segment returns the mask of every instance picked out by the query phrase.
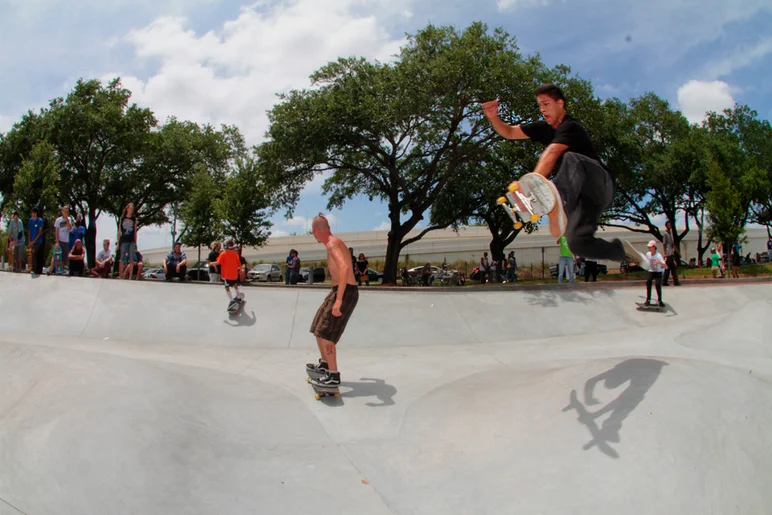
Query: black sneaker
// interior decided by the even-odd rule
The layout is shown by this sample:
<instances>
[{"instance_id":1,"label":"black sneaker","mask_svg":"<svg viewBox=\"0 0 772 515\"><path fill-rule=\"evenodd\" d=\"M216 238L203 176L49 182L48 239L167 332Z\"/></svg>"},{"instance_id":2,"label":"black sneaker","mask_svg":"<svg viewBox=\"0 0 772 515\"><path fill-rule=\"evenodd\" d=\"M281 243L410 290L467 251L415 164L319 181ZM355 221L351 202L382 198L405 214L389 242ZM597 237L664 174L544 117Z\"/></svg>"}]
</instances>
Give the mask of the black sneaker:
<instances>
[{"instance_id":1,"label":"black sneaker","mask_svg":"<svg viewBox=\"0 0 772 515\"><path fill-rule=\"evenodd\" d=\"M321 377L311 381L318 386L332 388L336 388L340 386L340 372L329 372Z\"/></svg>"},{"instance_id":2,"label":"black sneaker","mask_svg":"<svg viewBox=\"0 0 772 515\"><path fill-rule=\"evenodd\" d=\"M309 363L306 365L307 371L319 373L326 373L328 368L328 364L320 358L317 363Z\"/></svg>"},{"instance_id":3,"label":"black sneaker","mask_svg":"<svg viewBox=\"0 0 772 515\"><path fill-rule=\"evenodd\" d=\"M649 300L646 300L644 304L644 306L651 306L651 304Z\"/></svg>"},{"instance_id":4,"label":"black sneaker","mask_svg":"<svg viewBox=\"0 0 772 515\"><path fill-rule=\"evenodd\" d=\"M661 301L659 301L658 306L661 308L665 307L665 303Z\"/></svg>"}]
</instances>

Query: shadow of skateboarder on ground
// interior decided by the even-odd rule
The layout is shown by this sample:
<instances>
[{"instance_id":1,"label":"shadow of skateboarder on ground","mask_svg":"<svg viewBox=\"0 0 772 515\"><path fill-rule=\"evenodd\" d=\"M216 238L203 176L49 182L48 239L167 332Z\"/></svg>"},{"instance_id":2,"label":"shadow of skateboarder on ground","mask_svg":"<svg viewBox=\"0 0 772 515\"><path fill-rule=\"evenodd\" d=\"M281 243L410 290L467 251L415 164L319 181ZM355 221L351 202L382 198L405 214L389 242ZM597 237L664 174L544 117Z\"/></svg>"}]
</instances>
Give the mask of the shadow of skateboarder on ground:
<instances>
[{"instance_id":1,"label":"shadow of skateboarder on ground","mask_svg":"<svg viewBox=\"0 0 772 515\"><path fill-rule=\"evenodd\" d=\"M562 411L577 410L579 422L587 426L593 439L583 446L584 451L596 446L605 454L613 458L619 458L619 453L608 444L620 442L619 433L622 423L644 398L646 393L656 381L662 369L668 363L658 360L637 358L623 361L611 369L588 380L584 386L584 405L579 401L576 389L571 391L569 404ZM615 399L596 411L590 412L586 407L601 404L593 396L596 384L604 380L604 386L609 389L615 389L629 381L628 387ZM596 419L608 413L608 417L599 428Z\"/></svg>"}]
</instances>

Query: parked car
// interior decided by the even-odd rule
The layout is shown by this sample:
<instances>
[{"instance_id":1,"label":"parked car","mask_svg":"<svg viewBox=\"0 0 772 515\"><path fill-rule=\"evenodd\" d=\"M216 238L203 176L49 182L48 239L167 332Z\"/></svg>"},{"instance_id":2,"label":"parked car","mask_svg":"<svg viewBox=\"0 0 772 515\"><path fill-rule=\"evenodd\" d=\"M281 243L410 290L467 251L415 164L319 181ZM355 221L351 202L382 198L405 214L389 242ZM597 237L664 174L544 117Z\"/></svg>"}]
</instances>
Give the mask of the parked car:
<instances>
[{"instance_id":1,"label":"parked car","mask_svg":"<svg viewBox=\"0 0 772 515\"><path fill-rule=\"evenodd\" d=\"M629 261L626 260L620 264L620 273L641 272L646 270L644 268L637 265L631 265Z\"/></svg>"},{"instance_id":2,"label":"parked car","mask_svg":"<svg viewBox=\"0 0 772 515\"><path fill-rule=\"evenodd\" d=\"M252 280L256 281L277 282L282 282L282 277L281 270L278 264L258 264L253 269L248 272L248 277Z\"/></svg>"},{"instance_id":3,"label":"parked car","mask_svg":"<svg viewBox=\"0 0 772 515\"><path fill-rule=\"evenodd\" d=\"M381 283L383 279L383 273L372 269L368 269L367 272L368 279L370 283Z\"/></svg>"},{"instance_id":4,"label":"parked car","mask_svg":"<svg viewBox=\"0 0 772 515\"><path fill-rule=\"evenodd\" d=\"M324 268L320 267L313 268L313 283L320 283L325 281L326 277L326 272ZM310 267L304 267L300 269L300 275L299 282L308 282Z\"/></svg>"},{"instance_id":5,"label":"parked car","mask_svg":"<svg viewBox=\"0 0 772 515\"><path fill-rule=\"evenodd\" d=\"M188 267L186 274L186 279L191 280L198 281L202 281L209 282L209 268L207 262L202 260L195 263L192 267Z\"/></svg>"},{"instance_id":6,"label":"parked car","mask_svg":"<svg viewBox=\"0 0 772 515\"><path fill-rule=\"evenodd\" d=\"M152 269L147 269L143 271L142 278L146 280L165 280L165 274L163 268L150 268Z\"/></svg>"}]
</instances>

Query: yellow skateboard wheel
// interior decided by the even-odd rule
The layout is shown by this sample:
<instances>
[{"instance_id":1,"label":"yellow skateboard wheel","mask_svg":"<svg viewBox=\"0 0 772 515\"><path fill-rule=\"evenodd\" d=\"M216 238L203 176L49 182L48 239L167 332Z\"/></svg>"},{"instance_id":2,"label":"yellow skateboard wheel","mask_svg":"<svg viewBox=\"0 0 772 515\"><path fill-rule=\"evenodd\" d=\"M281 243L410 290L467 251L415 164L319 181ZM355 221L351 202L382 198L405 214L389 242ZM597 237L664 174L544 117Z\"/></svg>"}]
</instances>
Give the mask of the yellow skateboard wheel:
<instances>
[{"instance_id":1,"label":"yellow skateboard wheel","mask_svg":"<svg viewBox=\"0 0 772 515\"><path fill-rule=\"evenodd\" d=\"M515 181L511 183L510 184L507 189L508 189L508 191L512 193L519 189L519 183L516 181Z\"/></svg>"},{"instance_id":2,"label":"yellow skateboard wheel","mask_svg":"<svg viewBox=\"0 0 772 515\"><path fill-rule=\"evenodd\" d=\"M500 197L497 199L497 203L500 204L505 204L507 201L506 197Z\"/></svg>"},{"instance_id":3,"label":"yellow skateboard wheel","mask_svg":"<svg viewBox=\"0 0 772 515\"><path fill-rule=\"evenodd\" d=\"M318 402L321 398L322 397L318 394L315 394L315 398Z\"/></svg>"},{"instance_id":4,"label":"yellow skateboard wheel","mask_svg":"<svg viewBox=\"0 0 772 515\"><path fill-rule=\"evenodd\" d=\"M307 377L307 383L310 383L310 377Z\"/></svg>"},{"instance_id":5,"label":"yellow skateboard wheel","mask_svg":"<svg viewBox=\"0 0 772 515\"><path fill-rule=\"evenodd\" d=\"M523 227L523 223L522 222L518 222L514 224L514 228L515 230L519 230Z\"/></svg>"},{"instance_id":6,"label":"yellow skateboard wheel","mask_svg":"<svg viewBox=\"0 0 772 515\"><path fill-rule=\"evenodd\" d=\"M540 216L537 214L532 214L529 220L531 223L535 223L539 220Z\"/></svg>"}]
</instances>

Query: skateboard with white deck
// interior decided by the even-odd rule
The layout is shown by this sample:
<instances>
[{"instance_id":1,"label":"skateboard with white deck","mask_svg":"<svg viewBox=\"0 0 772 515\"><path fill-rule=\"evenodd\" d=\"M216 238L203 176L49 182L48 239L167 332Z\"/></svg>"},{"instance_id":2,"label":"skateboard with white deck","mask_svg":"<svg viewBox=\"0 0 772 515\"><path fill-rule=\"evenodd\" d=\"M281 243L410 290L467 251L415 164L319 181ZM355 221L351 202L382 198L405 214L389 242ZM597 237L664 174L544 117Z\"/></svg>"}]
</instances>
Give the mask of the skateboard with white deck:
<instances>
[{"instance_id":1,"label":"skateboard with white deck","mask_svg":"<svg viewBox=\"0 0 772 515\"><path fill-rule=\"evenodd\" d=\"M514 223L515 230L521 230L526 222L537 223L543 215L547 215L555 218L555 223L550 223L550 230L553 236L560 237L565 233L567 222L559 192L552 182L541 175L534 173L524 174L520 179L510 183L505 196L497 198L497 202L505 210Z\"/></svg>"}]
</instances>

